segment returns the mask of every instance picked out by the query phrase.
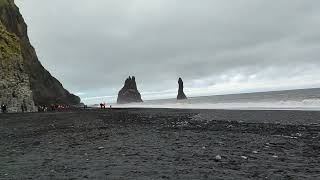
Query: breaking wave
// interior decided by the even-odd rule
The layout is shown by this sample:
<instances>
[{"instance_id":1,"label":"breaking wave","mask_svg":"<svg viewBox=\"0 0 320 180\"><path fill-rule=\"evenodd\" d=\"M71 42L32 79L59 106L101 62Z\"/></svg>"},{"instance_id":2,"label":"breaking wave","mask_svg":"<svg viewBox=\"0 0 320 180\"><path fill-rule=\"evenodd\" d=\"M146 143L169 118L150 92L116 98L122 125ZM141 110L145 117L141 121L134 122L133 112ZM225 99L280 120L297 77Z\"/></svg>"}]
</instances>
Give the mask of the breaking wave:
<instances>
[{"instance_id":1,"label":"breaking wave","mask_svg":"<svg viewBox=\"0 0 320 180\"><path fill-rule=\"evenodd\" d=\"M190 101L189 100L185 101L177 101L167 100L167 102L164 100L155 101L151 101L143 103L136 103L121 105L113 105L113 107L126 108L161 108L184 109L223 109L246 110L309 110L320 111L320 99L306 99L301 101L289 100L274 101L276 100L269 101L249 102L220 102L216 103L212 102Z\"/></svg>"}]
</instances>

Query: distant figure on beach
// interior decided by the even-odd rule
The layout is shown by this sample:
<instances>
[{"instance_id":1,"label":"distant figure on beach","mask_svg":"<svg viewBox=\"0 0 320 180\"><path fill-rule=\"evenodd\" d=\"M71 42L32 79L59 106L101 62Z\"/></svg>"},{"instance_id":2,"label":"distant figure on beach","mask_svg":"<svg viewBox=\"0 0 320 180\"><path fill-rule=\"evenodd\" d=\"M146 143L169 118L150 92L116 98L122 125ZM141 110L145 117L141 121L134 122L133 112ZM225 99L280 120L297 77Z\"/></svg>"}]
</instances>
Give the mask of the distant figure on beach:
<instances>
[{"instance_id":1,"label":"distant figure on beach","mask_svg":"<svg viewBox=\"0 0 320 180\"><path fill-rule=\"evenodd\" d=\"M7 105L3 104L2 103L1 108L2 113L6 113L7 111Z\"/></svg>"},{"instance_id":2,"label":"distant figure on beach","mask_svg":"<svg viewBox=\"0 0 320 180\"><path fill-rule=\"evenodd\" d=\"M51 104L50 109L51 107L51 111L55 111L55 109L56 109L54 104Z\"/></svg>"},{"instance_id":3,"label":"distant figure on beach","mask_svg":"<svg viewBox=\"0 0 320 180\"><path fill-rule=\"evenodd\" d=\"M21 105L21 112L24 112L22 113L27 112L27 107L26 102L24 99L23 102Z\"/></svg>"},{"instance_id":4,"label":"distant figure on beach","mask_svg":"<svg viewBox=\"0 0 320 180\"><path fill-rule=\"evenodd\" d=\"M23 104L21 104L21 112L24 113L25 112L25 108Z\"/></svg>"},{"instance_id":5,"label":"distant figure on beach","mask_svg":"<svg viewBox=\"0 0 320 180\"><path fill-rule=\"evenodd\" d=\"M106 103L100 103L100 108L102 109L106 109Z\"/></svg>"},{"instance_id":6,"label":"distant figure on beach","mask_svg":"<svg viewBox=\"0 0 320 180\"><path fill-rule=\"evenodd\" d=\"M45 104L44 106L44 112L47 112L48 110L48 108Z\"/></svg>"},{"instance_id":7,"label":"distant figure on beach","mask_svg":"<svg viewBox=\"0 0 320 180\"><path fill-rule=\"evenodd\" d=\"M179 78L178 82L179 86L177 98L177 100L180 100L187 99L187 98L183 90L184 88L183 82L181 78Z\"/></svg>"}]
</instances>

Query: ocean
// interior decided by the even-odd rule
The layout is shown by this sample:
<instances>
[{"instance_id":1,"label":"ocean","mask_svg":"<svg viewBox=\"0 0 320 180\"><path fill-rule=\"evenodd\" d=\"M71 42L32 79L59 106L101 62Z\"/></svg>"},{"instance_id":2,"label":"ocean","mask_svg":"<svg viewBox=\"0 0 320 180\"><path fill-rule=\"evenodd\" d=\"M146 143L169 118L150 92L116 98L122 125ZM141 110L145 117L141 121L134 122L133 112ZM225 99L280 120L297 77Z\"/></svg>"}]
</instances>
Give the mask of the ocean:
<instances>
[{"instance_id":1,"label":"ocean","mask_svg":"<svg viewBox=\"0 0 320 180\"><path fill-rule=\"evenodd\" d=\"M320 88L314 88L312 89L286 90L284 91L260 92L254 93L236 94L224 95L220 95L197 97L191 97L186 100L178 101L175 99L149 100L142 103L134 103L121 105L113 104L113 107L117 107L122 108L122 107L131 108L167 108L190 109L228 109L251 110L307 110L320 111Z\"/></svg>"}]
</instances>

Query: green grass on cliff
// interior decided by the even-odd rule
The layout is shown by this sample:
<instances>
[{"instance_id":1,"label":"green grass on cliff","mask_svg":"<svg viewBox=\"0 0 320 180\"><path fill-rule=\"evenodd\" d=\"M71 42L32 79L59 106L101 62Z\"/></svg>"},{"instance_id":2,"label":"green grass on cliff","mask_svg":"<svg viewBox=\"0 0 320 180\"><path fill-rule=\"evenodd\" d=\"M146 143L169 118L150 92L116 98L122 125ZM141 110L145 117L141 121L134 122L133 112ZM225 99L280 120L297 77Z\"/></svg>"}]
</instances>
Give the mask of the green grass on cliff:
<instances>
[{"instance_id":1,"label":"green grass on cliff","mask_svg":"<svg viewBox=\"0 0 320 180\"><path fill-rule=\"evenodd\" d=\"M21 51L20 47L19 38L15 35L8 32L1 22L0 23L0 44L1 60L5 60L11 57L21 55ZM4 0L0 0L0 2L2 1Z\"/></svg>"},{"instance_id":2,"label":"green grass on cliff","mask_svg":"<svg viewBox=\"0 0 320 180\"><path fill-rule=\"evenodd\" d=\"M0 8L16 9L17 7L14 2L14 0L0 0Z\"/></svg>"},{"instance_id":3,"label":"green grass on cliff","mask_svg":"<svg viewBox=\"0 0 320 180\"><path fill-rule=\"evenodd\" d=\"M9 2L7 2L11 0L0 0L0 6L4 6L9 5Z\"/></svg>"}]
</instances>

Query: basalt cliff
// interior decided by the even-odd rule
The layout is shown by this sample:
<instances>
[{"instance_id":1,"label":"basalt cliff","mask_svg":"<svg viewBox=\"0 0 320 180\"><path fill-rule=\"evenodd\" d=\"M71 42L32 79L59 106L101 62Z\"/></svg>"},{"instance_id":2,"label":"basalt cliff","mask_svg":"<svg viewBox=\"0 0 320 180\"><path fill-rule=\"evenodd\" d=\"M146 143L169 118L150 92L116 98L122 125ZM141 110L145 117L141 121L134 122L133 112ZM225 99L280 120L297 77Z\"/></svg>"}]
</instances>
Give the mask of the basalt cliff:
<instances>
[{"instance_id":1,"label":"basalt cliff","mask_svg":"<svg viewBox=\"0 0 320 180\"><path fill-rule=\"evenodd\" d=\"M134 75L132 78L130 77L126 79L124 86L119 92L118 95L117 103L120 104L130 103L139 102L143 102L142 98L141 100L141 95L138 90L137 87Z\"/></svg>"},{"instance_id":2,"label":"basalt cliff","mask_svg":"<svg viewBox=\"0 0 320 180\"><path fill-rule=\"evenodd\" d=\"M23 18L13 0L0 0L0 32L1 30L0 39L0 79L0 103L7 104L9 110L15 112L20 111L23 106L27 106L28 111L35 110L34 106L41 105L58 104L75 105L80 103L80 98L68 92L57 79L52 76L41 64L38 59L35 50L30 43L27 32L27 26Z\"/></svg>"}]
</instances>

